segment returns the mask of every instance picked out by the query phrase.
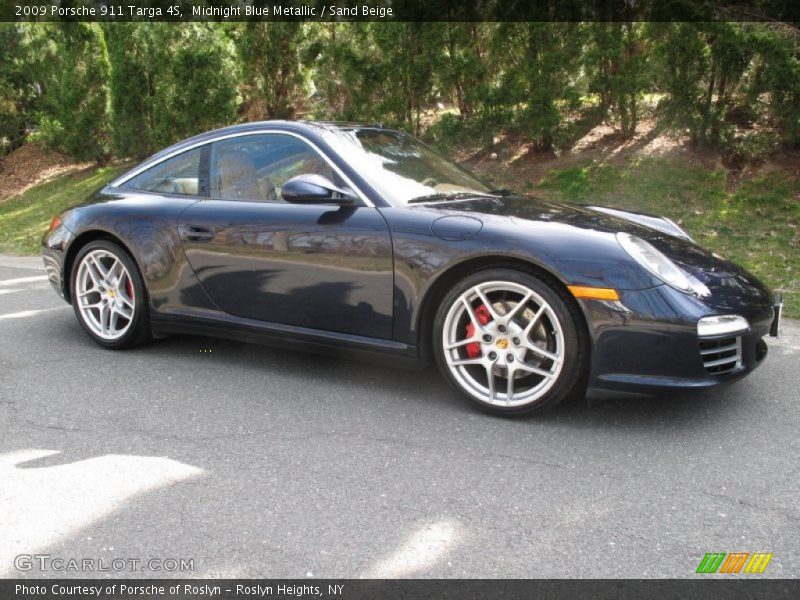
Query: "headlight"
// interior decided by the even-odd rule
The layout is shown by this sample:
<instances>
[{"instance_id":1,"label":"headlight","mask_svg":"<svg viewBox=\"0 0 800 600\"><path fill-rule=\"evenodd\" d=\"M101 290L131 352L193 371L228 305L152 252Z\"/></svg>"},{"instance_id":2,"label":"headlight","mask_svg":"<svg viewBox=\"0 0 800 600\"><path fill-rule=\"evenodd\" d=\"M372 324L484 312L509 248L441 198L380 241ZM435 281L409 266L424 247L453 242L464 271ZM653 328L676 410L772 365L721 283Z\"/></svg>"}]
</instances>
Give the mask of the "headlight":
<instances>
[{"instance_id":1,"label":"headlight","mask_svg":"<svg viewBox=\"0 0 800 600\"><path fill-rule=\"evenodd\" d=\"M635 261L652 274L669 285L683 292L690 292L695 291L694 286L685 272L676 265L666 256L646 241L642 239L627 233L617 233L617 239L622 247Z\"/></svg>"}]
</instances>

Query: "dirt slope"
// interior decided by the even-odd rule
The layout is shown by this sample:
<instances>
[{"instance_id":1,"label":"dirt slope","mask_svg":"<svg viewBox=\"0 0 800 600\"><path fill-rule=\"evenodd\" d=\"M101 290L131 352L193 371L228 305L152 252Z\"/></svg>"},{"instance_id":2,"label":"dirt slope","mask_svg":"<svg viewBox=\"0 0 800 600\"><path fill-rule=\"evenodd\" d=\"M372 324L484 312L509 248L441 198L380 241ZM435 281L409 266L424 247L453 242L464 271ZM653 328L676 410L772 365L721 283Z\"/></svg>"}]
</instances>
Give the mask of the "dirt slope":
<instances>
[{"instance_id":1,"label":"dirt slope","mask_svg":"<svg viewBox=\"0 0 800 600\"><path fill-rule=\"evenodd\" d=\"M11 197L19 195L31 187L58 176L89 167L91 163L77 163L68 157L48 150L38 143L28 143L0 159L0 203Z\"/></svg>"}]
</instances>

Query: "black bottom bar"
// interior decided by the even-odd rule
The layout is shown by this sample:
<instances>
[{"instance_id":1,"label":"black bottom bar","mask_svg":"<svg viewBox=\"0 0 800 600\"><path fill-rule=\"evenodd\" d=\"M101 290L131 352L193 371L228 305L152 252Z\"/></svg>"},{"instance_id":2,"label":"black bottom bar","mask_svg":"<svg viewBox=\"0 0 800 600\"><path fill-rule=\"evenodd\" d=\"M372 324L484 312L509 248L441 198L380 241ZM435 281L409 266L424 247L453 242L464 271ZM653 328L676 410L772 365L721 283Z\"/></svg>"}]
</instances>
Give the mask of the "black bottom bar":
<instances>
[{"instance_id":1,"label":"black bottom bar","mask_svg":"<svg viewBox=\"0 0 800 600\"><path fill-rule=\"evenodd\" d=\"M356 580L349 579L333 580L190 580L186 579L136 580L129 579L107 580L50 579L0 580L0 598L7 600L37 599L42 600L157 600L231 599L254 600L274 599L371 600L464 600L569 599L590 598L599 600L652 599L678 600L767 598L776 600L800 598L800 580L754 579L733 575L728 579L705 579L663 580Z\"/></svg>"}]
</instances>

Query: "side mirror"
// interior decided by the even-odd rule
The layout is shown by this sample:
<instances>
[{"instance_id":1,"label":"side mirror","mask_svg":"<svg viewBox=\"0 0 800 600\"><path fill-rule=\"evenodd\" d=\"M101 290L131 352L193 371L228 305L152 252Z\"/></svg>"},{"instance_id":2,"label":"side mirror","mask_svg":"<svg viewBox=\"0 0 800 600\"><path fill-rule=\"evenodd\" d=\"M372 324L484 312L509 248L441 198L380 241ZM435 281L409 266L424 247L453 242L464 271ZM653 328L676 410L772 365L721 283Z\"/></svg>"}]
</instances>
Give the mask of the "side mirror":
<instances>
[{"instance_id":1,"label":"side mirror","mask_svg":"<svg viewBox=\"0 0 800 600\"><path fill-rule=\"evenodd\" d=\"M307 204L328 204L349 205L354 203L355 197L350 190L338 187L325 177L317 174L301 174L290 179L283 186L281 190L281 196L283 200L290 203Z\"/></svg>"}]
</instances>

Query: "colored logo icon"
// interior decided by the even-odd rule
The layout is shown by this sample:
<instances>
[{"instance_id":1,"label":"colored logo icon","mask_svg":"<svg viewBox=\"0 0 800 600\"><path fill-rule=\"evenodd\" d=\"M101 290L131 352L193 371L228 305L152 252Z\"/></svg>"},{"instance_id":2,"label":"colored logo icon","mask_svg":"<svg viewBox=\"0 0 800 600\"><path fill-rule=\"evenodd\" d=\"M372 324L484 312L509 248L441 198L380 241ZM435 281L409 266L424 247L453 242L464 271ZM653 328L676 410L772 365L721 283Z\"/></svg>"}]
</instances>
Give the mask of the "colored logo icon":
<instances>
[{"instance_id":1,"label":"colored logo icon","mask_svg":"<svg viewBox=\"0 0 800 600\"><path fill-rule=\"evenodd\" d=\"M758 553L738 552L730 553L719 552L715 553L706 553L697 568L696 572L706 574L714 573L737 574L742 572L749 574L759 574L764 572L773 557L773 553Z\"/></svg>"}]
</instances>

